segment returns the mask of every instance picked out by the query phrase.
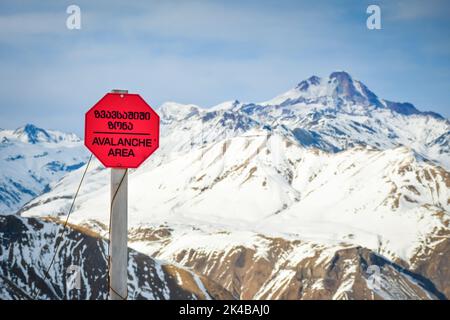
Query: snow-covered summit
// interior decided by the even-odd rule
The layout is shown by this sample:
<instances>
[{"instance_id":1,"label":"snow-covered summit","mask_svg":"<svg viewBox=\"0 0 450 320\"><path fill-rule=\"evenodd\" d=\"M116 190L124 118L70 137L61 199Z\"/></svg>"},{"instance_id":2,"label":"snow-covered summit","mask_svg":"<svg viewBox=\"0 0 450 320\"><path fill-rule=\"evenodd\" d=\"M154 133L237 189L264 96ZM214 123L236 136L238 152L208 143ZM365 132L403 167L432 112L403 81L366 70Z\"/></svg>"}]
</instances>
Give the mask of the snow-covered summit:
<instances>
[{"instance_id":1,"label":"snow-covered summit","mask_svg":"<svg viewBox=\"0 0 450 320\"><path fill-rule=\"evenodd\" d=\"M280 95L268 101L259 104L263 106L291 106L299 104L314 104L318 107L340 109L347 111L361 111L354 107L359 106L364 111L380 108L387 109L403 115L416 115L418 114L431 116L440 119L445 120L442 116L434 112L425 112L419 111L413 104L406 102L394 102L386 100L380 98L373 92L362 82L353 78L350 74L344 71L335 71L325 78L321 78L314 75L307 79L302 81L295 87Z\"/></svg>"},{"instance_id":2,"label":"snow-covered summit","mask_svg":"<svg viewBox=\"0 0 450 320\"><path fill-rule=\"evenodd\" d=\"M50 130L46 130L38 127L32 124L27 124L14 130L0 130L0 142L4 143L7 142L20 142L29 144L52 143L76 143L81 141L78 136L72 133L66 133L58 131Z\"/></svg>"},{"instance_id":3,"label":"snow-covered summit","mask_svg":"<svg viewBox=\"0 0 450 320\"><path fill-rule=\"evenodd\" d=\"M163 104L160 109L162 124L162 135L172 141L169 146L161 146L160 151L167 153L168 149L187 150L229 137L240 135L252 129L263 129L269 132L276 131L295 138L300 145L310 148L316 148L329 152L337 152L359 145L371 146L380 149L394 148L401 145L412 148L424 157L435 161L446 168L450 168L450 151L447 144L450 127L449 121L434 112L421 112L410 103L394 102L381 99L360 81L343 71L337 71L324 78L314 76L302 81L294 88L264 103L255 103L241 102L237 100L227 101L210 108L204 108L194 105L185 105L171 102Z\"/></svg>"},{"instance_id":4,"label":"snow-covered summit","mask_svg":"<svg viewBox=\"0 0 450 320\"><path fill-rule=\"evenodd\" d=\"M365 106L380 106L382 105L378 97L361 82L357 80L353 79L351 75L344 71L337 71L332 73L326 78L321 78L317 76L312 76L307 79L302 81L294 88L268 101L261 103L261 105L290 105L302 102L309 103L317 103L328 104L333 103L337 106L343 103L359 104Z\"/></svg>"}]
</instances>

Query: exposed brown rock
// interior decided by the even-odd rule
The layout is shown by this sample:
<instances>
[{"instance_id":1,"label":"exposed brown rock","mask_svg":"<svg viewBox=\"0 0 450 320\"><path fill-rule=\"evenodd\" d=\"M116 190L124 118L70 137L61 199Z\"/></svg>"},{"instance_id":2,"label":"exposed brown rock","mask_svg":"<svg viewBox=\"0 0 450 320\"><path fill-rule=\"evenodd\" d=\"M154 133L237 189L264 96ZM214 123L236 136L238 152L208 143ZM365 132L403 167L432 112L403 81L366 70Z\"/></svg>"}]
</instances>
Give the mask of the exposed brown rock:
<instances>
[{"instance_id":1,"label":"exposed brown rock","mask_svg":"<svg viewBox=\"0 0 450 320\"><path fill-rule=\"evenodd\" d=\"M447 229L441 229L434 236L429 239L430 243L419 250L411 260L412 264L411 268L417 273L431 280L435 284L436 288L448 298L450 298L450 231Z\"/></svg>"},{"instance_id":2,"label":"exposed brown rock","mask_svg":"<svg viewBox=\"0 0 450 320\"><path fill-rule=\"evenodd\" d=\"M181 251L175 258L176 261L209 279L213 279L236 298L241 299L384 299L388 297L396 299L426 299L445 298L441 291L434 286L434 282L416 272L412 272L399 265L379 256L365 248L346 245L339 247L327 258L323 259L324 250L330 250L318 245L312 256L306 257L294 263L289 259L283 259L303 243L299 241L289 241L278 238L261 237L269 242L269 251L262 257L255 249L242 246L237 246L227 250L210 252L200 251L193 249ZM381 290L372 290L368 285L371 275L367 271L368 266L374 266L380 270Z\"/></svg>"}]
</instances>

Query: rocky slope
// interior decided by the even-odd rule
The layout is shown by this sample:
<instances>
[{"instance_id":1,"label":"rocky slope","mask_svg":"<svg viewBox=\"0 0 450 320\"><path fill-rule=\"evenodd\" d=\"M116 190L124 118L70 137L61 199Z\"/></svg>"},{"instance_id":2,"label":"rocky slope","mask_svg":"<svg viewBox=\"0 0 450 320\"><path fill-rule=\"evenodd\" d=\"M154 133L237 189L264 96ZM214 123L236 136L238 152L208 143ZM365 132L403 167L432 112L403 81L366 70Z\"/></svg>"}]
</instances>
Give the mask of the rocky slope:
<instances>
[{"instance_id":1,"label":"rocky slope","mask_svg":"<svg viewBox=\"0 0 450 320\"><path fill-rule=\"evenodd\" d=\"M442 290L448 286L448 270L440 272L441 278L431 280L419 270L411 270L404 267L404 261L393 262L366 248L346 243L323 244L308 240L289 240L279 237L269 237L248 232L220 232L212 234L196 228L181 234L168 226L151 229L140 228L131 231L130 238L132 245L161 259L174 261L210 278L214 279L238 299L444 299L448 297ZM446 253L436 259L437 264L443 265L447 263L449 257Z\"/></svg>"},{"instance_id":2,"label":"rocky slope","mask_svg":"<svg viewBox=\"0 0 450 320\"><path fill-rule=\"evenodd\" d=\"M108 295L107 272L107 243L96 234L73 226L67 229L60 248L46 279L45 273L53 255L56 237L63 227L58 223L30 218L25 219L12 215L3 216L0 219L0 299L106 299ZM168 264L163 264L133 250L129 250L129 264L128 268L129 284L129 299L224 299L232 297L218 285L204 277L200 277L188 270ZM77 274L80 275L78 284Z\"/></svg>"}]
</instances>

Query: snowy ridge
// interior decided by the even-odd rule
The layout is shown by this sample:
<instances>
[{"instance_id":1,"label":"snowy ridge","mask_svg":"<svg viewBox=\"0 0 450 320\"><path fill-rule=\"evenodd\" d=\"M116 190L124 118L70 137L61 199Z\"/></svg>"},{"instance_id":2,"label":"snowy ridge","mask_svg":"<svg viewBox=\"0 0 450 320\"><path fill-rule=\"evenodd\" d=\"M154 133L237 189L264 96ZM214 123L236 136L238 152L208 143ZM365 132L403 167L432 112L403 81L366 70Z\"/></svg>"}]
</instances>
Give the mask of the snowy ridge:
<instances>
[{"instance_id":1,"label":"snowy ridge","mask_svg":"<svg viewBox=\"0 0 450 320\"><path fill-rule=\"evenodd\" d=\"M259 104L263 106L272 106L295 105L300 103L309 104L314 104L326 106L334 106L346 111L350 111L349 106L354 105L366 107L367 111L375 109L388 109L404 115L428 115L444 121L444 118L438 114L433 112L421 112L409 103L402 103L394 102L378 98L378 96L367 88L362 82L354 79L349 74L344 71L338 71L330 74L328 78L321 78L316 76L312 76L306 80L301 81L296 87L268 101Z\"/></svg>"},{"instance_id":2,"label":"snowy ridge","mask_svg":"<svg viewBox=\"0 0 450 320\"><path fill-rule=\"evenodd\" d=\"M59 131L49 130L45 130L36 126L32 124L26 124L25 126L17 128L16 130L0 130L0 140L4 143L8 142L13 143L19 141L25 143L35 144L54 143L76 143L81 141L75 134L69 133L64 133Z\"/></svg>"}]
</instances>

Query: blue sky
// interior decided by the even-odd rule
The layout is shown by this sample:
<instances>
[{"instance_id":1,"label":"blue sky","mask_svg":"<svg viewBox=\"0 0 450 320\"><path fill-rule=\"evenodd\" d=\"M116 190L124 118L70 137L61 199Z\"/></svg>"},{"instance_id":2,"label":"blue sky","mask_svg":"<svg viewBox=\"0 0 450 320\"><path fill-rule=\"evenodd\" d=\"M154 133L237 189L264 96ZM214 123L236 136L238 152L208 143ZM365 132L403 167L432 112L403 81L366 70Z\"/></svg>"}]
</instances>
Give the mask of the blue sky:
<instances>
[{"instance_id":1,"label":"blue sky","mask_svg":"<svg viewBox=\"0 0 450 320\"><path fill-rule=\"evenodd\" d=\"M228 100L255 102L267 100L287 90L311 75L326 76L335 70L344 70L363 82L381 98L411 102L421 110L431 110L450 117L450 1L443 0L425 1L416 0L384 1L345 0L311 1L113 1L33 1L1 0L0 8L0 128L14 128L30 122L43 127L83 133L84 112L113 87L140 93L153 107L167 101L196 104L206 107ZM366 25L366 9L371 3L381 6L382 30L367 30ZM66 29L67 8L71 3L81 7L81 30Z\"/></svg>"}]
</instances>

